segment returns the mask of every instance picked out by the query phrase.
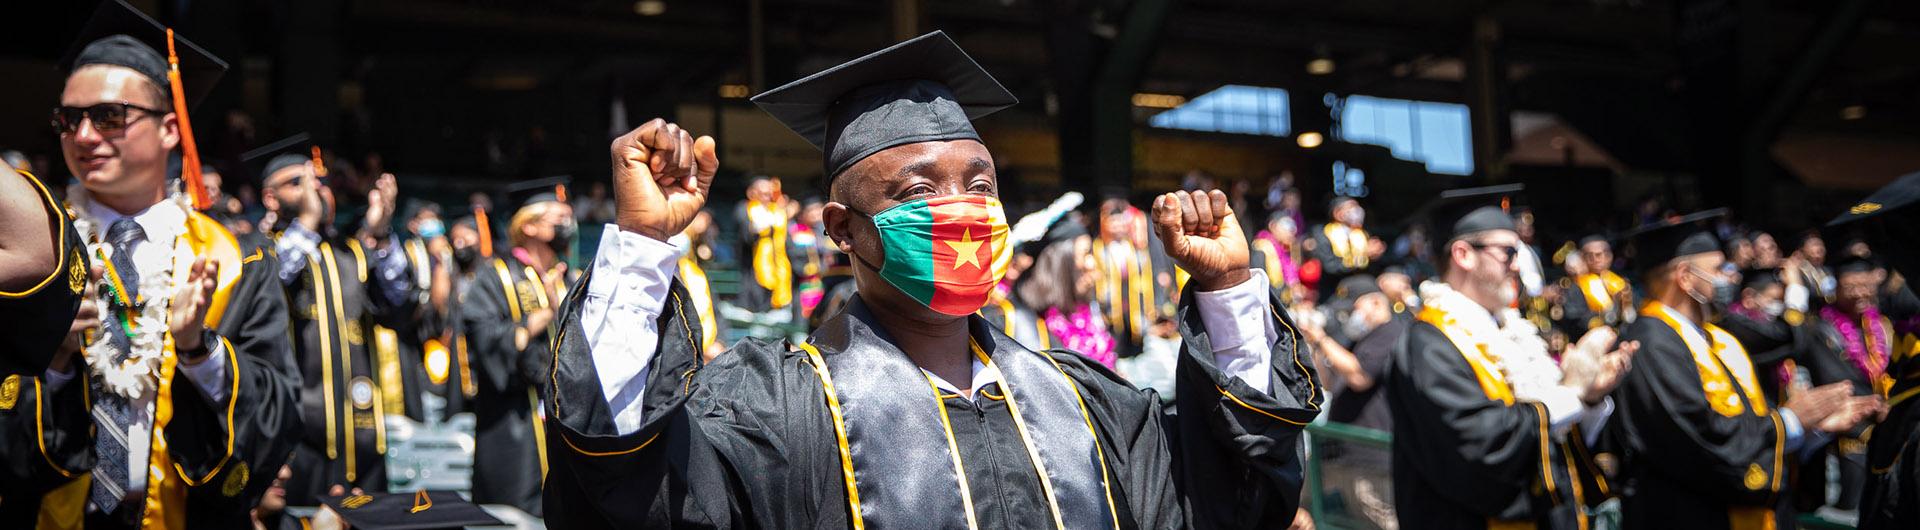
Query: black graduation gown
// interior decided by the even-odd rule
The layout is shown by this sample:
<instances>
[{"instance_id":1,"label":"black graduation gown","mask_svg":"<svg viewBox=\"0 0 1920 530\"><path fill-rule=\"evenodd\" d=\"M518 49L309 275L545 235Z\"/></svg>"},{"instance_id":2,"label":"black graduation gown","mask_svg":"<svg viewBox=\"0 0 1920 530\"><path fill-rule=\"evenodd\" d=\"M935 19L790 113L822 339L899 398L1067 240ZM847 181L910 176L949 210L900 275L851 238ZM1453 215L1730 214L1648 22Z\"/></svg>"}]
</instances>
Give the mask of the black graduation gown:
<instances>
[{"instance_id":1,"label":"black graduation gown","mask_svg":"<svg viewBox=\"0 0 1920 530\"><path fill-rule=\"evenodd\" d=\"M1594 310L1588 300L1588 286L1575 277L1566 279L1567 287L1561 303L1559 318L1554 320L1555 327L1567 335L1570 341L1576 341L1589 330L1597 327L1618 325L1619 316L1623 310L1631 312L1631 308L1615 307L1603 312ZM1611 295L1601 295L1611 300Z\"/></svg>"},{"instance_id":2,"label":"black graduation gown","mask_svg":"<svg viewBox=\"0 0 1920 530\"><path fill-rule=\"evenodd\" d=\"M1500 390L1491 392L1484 387L1479 372L1498 374L1497 366L1475 366L1438 326L1422 318L1411 323L1401 347L1395 350L1383 384L1394 430L1392 468L1396 514L1402 527L1429 529L1480 529L1496 527L1496 522L1528 522L1542 528L1585 528L1584 508L1602 502L1611 492L1595 466L1578 426L1566 433L1564 441L1553 441L1547 409L1540 403L1513 401L1505 380L1490 380Z\"/></svg>"},{"instance_id":3,"label":"black graduation gown","mask_svg":"<svg viewBox=\"0 0 1920 530\"><path fill-rule=\"evenodd\" d=\"M541 273L505 254L479 264L461 299L459 314L466 334L465 345L477 389L470 407L476 418L476 439L473 471L472 500L482 504L508 504L535 515L541 514L541 485L547 466L542 456L545 432L538 427L537 402L549 378L549 332L530 336L525 349L514 348L514 330L524 326L526 315L553 302L544 300L544 288L540 286Z\"/></svg>"},{"instance_id":4,"label":"black graduation gown","mask_svg":"<svg viewBox=\"0 0 1920 530\"><path fill-rule=\"evenodd\" d=\"M329 238L321 243L314 257L287 257L309 261L296 280L284 287L293 308L292 334L302 377L300 408L306 426L294 460L293 477L286 483L288 503L296 505L313 505L335 485L362 488L370 492L387 489L384 455L386 402L380 384L381 367L375 354L376 326L398 327L411 312L410 300L394 305L378 293L380 279L371 252L352 238Z\"/></svg>"},{"instance_id":5,"label":"black graduation gown","mask_svg":"<svg viewBox=\"0 0 1920 530\"><path fill-rule=\"evenodd\" d=\"M1626 328L1619 340L1641 342L1632 370L1614 394L1617 408L1609 427L1621 447L1624 528L1743 529L1772 516L1778 528L1792 528L1791 476L1798 457L1785 450L1786 430L1778 410L1753 397L1740 377L1708 374L1719 390L1709 396L1703 385L1703 369L1729 375L1729 368L1709 353L1699 357L1708 364L1702 365L1675 329L1651 310L1643 310L1639 318ZM1732 342L1730 334L1720 337Z\"/></svg>"},{"instance_id":6,"label":"black graduation gown","mask_svg":"<svg viewBox=\"0 0 1920 530\"><path fill-rule=\"evenodd\" d=\"M435 310L428 297L432 275L416 273L429 266L431 259L421 239L406 239L401 246L408 264L407 270L413 281L410 295L413 299L410 311L401 317L375 327L375 335L370 338L379 371L375 379L381 391L384 413L403 415L417 422L426 422L423 397L426 393L439 391L431 382L426 372L424 353L427 341L439 338L446 328L444 316Z\"/></svg>"},{"instance_id":7,"label":"black graduation gown","mask_svg":"<svg viewBox=\"0 0 1920 530\"><path fill-rule=\"evenodd\" d=\"M1860 530L1889 530L1911 528L1920 518L1920 398L1920 378L1906 378L1904 384L1895 385L1889 401L1890 409L1885 419L1875 426L1868 444L1866 461L1869 474L1858 513ZM1903 351L1916 352L1916 337L1909 332L1902 339ZM1907 363L1920 362L1916 359L1906 359Z\"/></svg>"},{"instance_id":8,"label":"black graduation gown","mask_svg":"<svg viewBox=\"0 0 1920 530\"><path fill-rule=\"evenodd\" d=\"M570 299L553 374L555 394L549 402L552 472L547 479L547 522L560 528L710 527L717 528L848 528L852 525L845 478L828 401L808 354L781 343L745 340L707 366L699 365L691 307L677 282L657 323L660 336L643 401L645 421L637 432L616 436L579 320L581 288ZM1177 411L1168 415L1154 392L1137 390L1110 371L1078 355L1058 350L1046 353L1079 389L1114 480L1111 493L1122 528L1284 528L1295 514L1302 477L1296 442L1302 426L1317 413L1321 394L1286 317L1272 313L1283 336L1272 346L1273 395L1260 392L1215 368L1209 341L1196 310L1183 306L1180 318L1185 350L1179 362ZM996 384L979 401L944 395L939 403L952 420L952 433L981 528L1030 528L1051 525L1050 513L1020 436ZM884 348L900 356L872 325L868 310L856 298L848 310L830 319L809 340L825 360L857 348ZM993 356L1044 355L1027 350L982 319L972 319L974 339L992 344Z\"/></svg>"}]
</instances>

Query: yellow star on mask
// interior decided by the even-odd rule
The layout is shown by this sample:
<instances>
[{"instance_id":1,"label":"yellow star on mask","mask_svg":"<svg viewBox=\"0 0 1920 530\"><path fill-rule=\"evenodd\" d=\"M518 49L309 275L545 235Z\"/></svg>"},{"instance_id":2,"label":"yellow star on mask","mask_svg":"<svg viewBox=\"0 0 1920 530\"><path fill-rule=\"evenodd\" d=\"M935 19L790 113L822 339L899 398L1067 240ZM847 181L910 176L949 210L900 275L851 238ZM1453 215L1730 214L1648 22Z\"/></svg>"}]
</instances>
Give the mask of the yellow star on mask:
<instances>
[{"instance_id":1,"label":"yellow star on mask","mask_svg":"<svg viewBox=\"0 0 1920 530\"><path fill-rule=\"evenodd\" d=\"M983 268L978 259L977 251L984 241L978 241L971 239L970 228L963 232L963 239L958 241L944 240L943 243L947 244L956 254L953 268L956 270L965 264L971 263L977 268Z\"/></svg>"}]
</instances>

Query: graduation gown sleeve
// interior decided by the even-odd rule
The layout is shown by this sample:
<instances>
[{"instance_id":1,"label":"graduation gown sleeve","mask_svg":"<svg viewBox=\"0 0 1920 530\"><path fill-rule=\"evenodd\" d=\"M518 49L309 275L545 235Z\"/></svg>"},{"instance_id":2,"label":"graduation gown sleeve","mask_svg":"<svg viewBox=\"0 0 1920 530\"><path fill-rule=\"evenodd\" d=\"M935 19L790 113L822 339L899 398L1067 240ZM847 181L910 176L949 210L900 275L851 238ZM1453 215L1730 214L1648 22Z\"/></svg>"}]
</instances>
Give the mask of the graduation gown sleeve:
<instances>
[{"instance_id":1,"label":"graduation gown sleeve","mask_svg":"<svg viewBox=\"0 0 1920 530\"><path fill-rule=\"evenodd\" d=\"M239 354L256 358L286 378L292 386L297 388L301 381L300 369L294 358L288 304L284 290L277 280L280 263L271 242L258 234L236 236L242 256L242 274L233 291L229 309L216 329L217 333L228 340Z\"/></svg>"},{"instance_id":2,"label":"graduation gown sleeve","mask_svg":"<svg viewBox=\"0 0 1920 530\"><path fill-rule=\"evenodd\" d=\"M288 460L302 428L297 405L297 387L265 359L237 354L230 342L223 342L213 354L226 356L228 395L225 401L215 401L182 371L176 372L172 385L172 416L166 430L169 452L187 488L187 510L190 527L247 525L246 515Z\"/></svg>"}]
</instances>

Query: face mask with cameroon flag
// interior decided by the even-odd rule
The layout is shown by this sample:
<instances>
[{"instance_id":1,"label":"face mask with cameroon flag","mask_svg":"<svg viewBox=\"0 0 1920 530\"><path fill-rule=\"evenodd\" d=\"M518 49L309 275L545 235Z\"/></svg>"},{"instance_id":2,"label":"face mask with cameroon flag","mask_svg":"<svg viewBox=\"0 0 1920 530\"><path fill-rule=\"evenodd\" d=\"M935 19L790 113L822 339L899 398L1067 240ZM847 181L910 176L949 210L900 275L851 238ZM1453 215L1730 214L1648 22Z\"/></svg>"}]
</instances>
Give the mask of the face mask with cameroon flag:
<instances>
[{"instance_id":1,"label":"face mask with cameroon flag","mask_svg":"<svg viewBox=\"0 0 1920 530\"><path fill-rule=\"evenodd\" d=\"M1010 258L1007 240L1009 229L1002 206L997 198L977 195L948 195L902 203L871 216L880 236L885 258L883 266L875 267L864 258L859 258L867 267L876 269L882 277L903 293L937 312L953 316L964 316L975 312L985 305L991 292L1005 274Z\"/></svg>"}]
</instances>

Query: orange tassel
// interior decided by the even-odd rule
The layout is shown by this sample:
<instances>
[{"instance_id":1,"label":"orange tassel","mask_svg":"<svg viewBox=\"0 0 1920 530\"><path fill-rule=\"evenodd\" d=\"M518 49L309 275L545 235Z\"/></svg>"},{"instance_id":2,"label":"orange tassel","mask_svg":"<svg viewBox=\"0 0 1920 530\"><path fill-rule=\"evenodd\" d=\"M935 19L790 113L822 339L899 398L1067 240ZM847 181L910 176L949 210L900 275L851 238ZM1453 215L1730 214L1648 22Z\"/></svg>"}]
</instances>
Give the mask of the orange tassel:
<instances>
[{"instance_id":1,"label":"orange tassel","mask_svg":"<svg viewBox=\"0 0 1920 530\"><path fill-rule=\"evenodd\" d=\"M493 257L493 251L491 237L492 234L490 228L487 215L483 209L477 207L473 209L479 238L479 247L481 255L489 257Z\"/></svg>"},{"instance_id":2,"label":"orange tassel","mask_svg":"<svg viewBox=\"0 0 1920 530\"><path fill-rule=\"evenodd\" d=\"M556 200L563 203L568 201L567 194L567 187L563 184L556 184L554 188L554 192L556 196Z\"/></svg>"},{"instance_id":3,"label":"orange tassel","mask_svg":"<svg viewBox=\"0 0 1920 530\"><path fill-rule=\"evenodd\" d=\"M320 177L324 177L328 175L321 149L317 145L313 145L310 150L311 162L315 176Z\"/></svg>"},{"instance_id":4,"label":"orange tassel","mask_svg":"<svg viewBox=\"0 0 1920 530\"><path fill-rule=\"evenodd\" d=\"M205 210L211 207L210 200L202 177L201 164L188 113L188 107L174 42L174 31L170 28L166 28L169 68L168 76L173 97L174 110L178 117L178 125L181 137L182 159L181 177L190 196L193 210Z\"/></svg>"}]
</instances>

